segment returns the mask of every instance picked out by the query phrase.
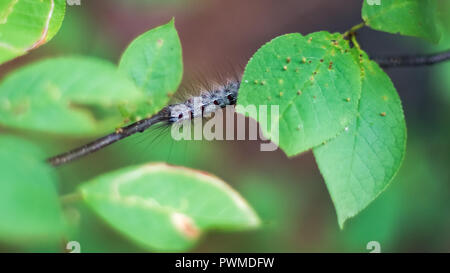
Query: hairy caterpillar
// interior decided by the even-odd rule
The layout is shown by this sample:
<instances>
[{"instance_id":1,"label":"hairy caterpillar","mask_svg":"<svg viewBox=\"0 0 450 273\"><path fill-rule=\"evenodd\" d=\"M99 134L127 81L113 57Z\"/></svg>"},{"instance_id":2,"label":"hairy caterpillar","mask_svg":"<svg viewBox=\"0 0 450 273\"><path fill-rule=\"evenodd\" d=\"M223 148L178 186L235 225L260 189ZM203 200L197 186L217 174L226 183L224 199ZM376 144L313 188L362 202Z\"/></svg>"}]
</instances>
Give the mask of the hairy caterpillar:
<instances>
[{"instance_id":1,"label":"hairy caterpillar","mask_svg":"<svg viewBox=\"0 0 450 273\"><path fill-rule=\"evenodd\" d=\"M205 117L216 111L229 105L235 105L237 100L238 91L240 86L240 80L229 80L224 84L202 92L197 96L193 96L183 102L169 105L165 107L157 113L149 118L143 119L124 127L117 129L115 132L100 138L92 142L63 154L49 158L47 161L54 166L58 166L69 162L99 150L120 140L139 132L143 132L154 125L159 123L174 124L179 123L197 118Z\"/></svg>"}]
</instances>

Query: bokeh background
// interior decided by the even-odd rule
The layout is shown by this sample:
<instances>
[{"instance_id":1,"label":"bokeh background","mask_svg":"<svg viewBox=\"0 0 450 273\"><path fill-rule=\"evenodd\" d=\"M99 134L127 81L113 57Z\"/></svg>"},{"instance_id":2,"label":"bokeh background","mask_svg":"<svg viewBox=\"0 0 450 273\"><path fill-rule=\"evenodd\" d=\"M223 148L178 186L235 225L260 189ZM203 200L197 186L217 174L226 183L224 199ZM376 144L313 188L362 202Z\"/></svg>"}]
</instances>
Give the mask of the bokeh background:
<instances>
[{"instance_id":1,"label":"bokeh background","mask_svg":"<svg viewBox=\"0 0 450 273\"><path fill-rule=\"evenodd\" d=\"M400 68L387 70L402 98L408 129L407 155L399 173L388 189L360 215L348 221L344 230L339 230L333 205L311 151L289 160L280 150L273 152L260 152L258 141L184 142L173 142L168 134L152 131L127 139L93 155L59 169L61 194L69 193L79 184L104 172L127 166L150 161L163 161L207 171L219 176L239 191L252 205L263 220L263 227L256 231L236 233L209 232L191 252L370 252L365 248L369 241L380 241L382 252L450 252L450 246L450 114L450 63L432 67ZM324 0L136 0L81 0L81 6L68 6L62 28L52 41L27 55L0 66L0 78L4 77L11 70L36 60L54 56L79 55L97 56L117 63L123 50L138 35L175 17L182 45L185 70L183 84L191 89L203 81L211 82L243 69L247 61L259 47L278 35L295 32L305 34L321 30L344 32L360 22L361 0L334 1ZM73 229L69 239L81 242L83 252L127 252L146 251L113 230L82 205L66 206L65 212ZM417 39L377 32L366 28L358 32L360 44L371 56L431 52L450 48L450 39L438 47ZM92 139L79 139L8 130L0 127L0 132L16 134L29 139L44 147L50 156L82 144ZM0 251L64 251L63 243L44 243L17 246L0 241ZM450 8L447 0L439 0L442 6L443 17L449 18Z\"/></svg>"}]
</instances>

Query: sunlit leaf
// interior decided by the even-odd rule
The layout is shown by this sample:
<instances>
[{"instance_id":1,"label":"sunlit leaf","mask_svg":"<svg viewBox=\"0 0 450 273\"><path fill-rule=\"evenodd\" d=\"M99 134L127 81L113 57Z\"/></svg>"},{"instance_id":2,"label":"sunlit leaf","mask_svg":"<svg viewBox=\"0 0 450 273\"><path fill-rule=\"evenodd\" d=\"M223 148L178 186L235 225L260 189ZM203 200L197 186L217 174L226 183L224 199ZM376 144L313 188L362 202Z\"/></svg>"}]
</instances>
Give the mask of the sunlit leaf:
<instances>
[{"instance_id":1,"label":"sunlit leaf","mask_svg":"<svg viewBox=\"0 0 450 273\"><path fill-rule=\"evenodd\" d=\"M259 106L266 105L279 105L279 117L274 119L270 110L266 121L252 113L244 113L249 116L269 126L262 126L264 135L279 145L288 156L296 155L322 143L336 136L344 130L354 118L361 87L358 64L351 54L348 41L344 40L341 34L331 34L327 32L317 32L304 36L297 34L289 34L278 37L265 45L256 52L247 65L239 92L238 104L246 107L253 105ZM272 128L279 124L279 141L272 136ZM240 109L236 111L243 113Z\"/></svg>"},{"instance_id":2,"label":"sunlit leaf","mask_svg":"<svg viewBox=\"0 0 450 273\"><path fill-rule=\"evenodd\" d=\"M367 206L381 193L385 190L399 169L404 157L406 146L406 127L400 99L388 75L374 62L369 60L366 54L360 51L362 87L361 97L358 108L358 115L342 134L322 146L313 149L318 165L323 176L337 212L339 224L342 228L347 219L354 216Z\"/></svg>"},{"instance_id":3,"label":"sunlit leaf","mask_svg":"<svg viewBox=\"0 0 450 273\"><path fill-rule=\"evenodd\" d=\"M391 33L398 33L405 35L424 38L433 42L439 42L441 35L440 22L436 4L437 0L381 0L379 5L374 3L378 1L364 1L362 12L362 16L367 25L374 29Z\"/></svg>"}]
</instances>

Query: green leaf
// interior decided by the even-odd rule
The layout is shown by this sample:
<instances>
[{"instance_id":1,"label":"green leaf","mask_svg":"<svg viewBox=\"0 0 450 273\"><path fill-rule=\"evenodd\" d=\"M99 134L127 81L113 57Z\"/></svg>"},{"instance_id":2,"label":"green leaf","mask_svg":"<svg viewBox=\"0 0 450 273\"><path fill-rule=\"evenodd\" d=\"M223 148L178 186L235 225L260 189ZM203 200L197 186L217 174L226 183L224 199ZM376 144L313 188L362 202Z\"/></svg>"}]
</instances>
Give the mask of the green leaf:
<instances>
[{"instance_id":1,"label":"green leaf","mask_svg":"<svg viewBox=\"0 0 450 273\"><path fill-rule=\"evenodd\" d=\"M0 124L15 128L28 129L46 132L73 135L90 135L104 132L119 125L122 120L117 106L134 103L142 98L142 92L136 88L133 82L119 72L116 66L108 62L98 59L82 57L61 58L49 59L32 64L10 74L0 85Z\"/></svg>"},{"instance_id":2,"label":"green leaf","mask_svg":"<svg viewBox=\"0 0 450 273\"><path fill-rule=\"evenodd\" d=\"M16 242L29 243L29 240L60 240L64 227L56 187L55 189L56 176L53 168L45 162L45 156L40 149L34 145L26 141L9 136L1 135L0 140L0 213L1 217L0 222L0 239L9 242Z\"/></svg>"},{"instance_id":3,"label":"green leaf","mask_svg":"<svg viewBox=\"0 0 450 273\"><path fill-rule=\"evenodd\" d=\"M272 114L269 110L267 121L273 120L271 126L262 126L262 130L265 136L277 144L289 157L310 149L339 134L348 126L356 113L357 102L360 95L361 85L358 64L351 54L348 41L344 40L341 34L331 34L327 32L317 32L304 36L297 34L288 34L276 38L259 49L251 59L246 67L238 97L238 104L245 107L253 105L259 106L264 105L279 105L279 118L272 118ZM267 123L265 119L237 108L237 111L255 119L260 123ZM279 140L273 137L271 128L279 124Z\"/></svg>"},{"instance_id":4,"label":"green leaf","mask_svg":"<svg viewBox=\"0 0 450 273\"><path fill-rule=\"evenodd\" d=\"M259 219L241 196L221 180L211 175L202 172L180 167L175 167L159 163L127 168L101 176L81 186L80 190L84 200L91 208L112 226L140 244L155 250L170 251L178 251L187 249L196 241L201 233L209 229L226 229L230 230L254 228L259 225Z\"/></svg>"},{"instance_id":5,"label":"green leaf","mask_svg":"<svg viewBox=\"0 0 450 273\"><path fill-rule=\"evenodd\" d=\"M51 39L58 31L63 21L66 5L65 0L43 0L39 1L33 0L3 0L0 4L0 64L19 56L26 54L29 51L38 47Z\"/></svg>"},{"instance_id":6,"label":"green leaf","mask_svg":"<svg viewBox=\"0 0 450 273\"><path fill-rule=\"evenodd\" d=\"M366 207L380 194L385 190L399 169L404 157L406 146L406 127L400 99L388 75L374 62L369 60L366 54L361 52L361 64L362 90L358 108L358 115L352 123L342 134L324 145L313 149L314 154L320 170L324 178L337 212L338 221L341 229L347 219L354 216Z\"/></svg>"},{"instance_id":7,"label":"green leaf","mask_svg":"<svg viewBox=\"0 0 450 273\"><path fill-rule=\"evenodd\" d=\"M182 51L180 41L174 25L174 20L171 20L168 24L157 27L141 35L132 42L125 51L120 61L119 68L127 73L133 79L137 86L143 89L147 95L147 99L138 109L137 114L141 116L147 116L153 114L168 104L171 97L176 91L181 81L183 72Z\"/></svg>"},{"instance_id":8,"label":"green leaf","mask_svg":"<svg viewBox=\"0 0 450 273\"><path fill-rule=\"evenodd\" d=\"M398 33L404 35L424 38L435 43L439 42L441 36L440 21L438 17L437 9L435 0L382 0L380 5L375 4L371 5L366 1L364 1L362 11L362 17L368 26L374 29L391 33Z\"/></svg>"}]
</instances>

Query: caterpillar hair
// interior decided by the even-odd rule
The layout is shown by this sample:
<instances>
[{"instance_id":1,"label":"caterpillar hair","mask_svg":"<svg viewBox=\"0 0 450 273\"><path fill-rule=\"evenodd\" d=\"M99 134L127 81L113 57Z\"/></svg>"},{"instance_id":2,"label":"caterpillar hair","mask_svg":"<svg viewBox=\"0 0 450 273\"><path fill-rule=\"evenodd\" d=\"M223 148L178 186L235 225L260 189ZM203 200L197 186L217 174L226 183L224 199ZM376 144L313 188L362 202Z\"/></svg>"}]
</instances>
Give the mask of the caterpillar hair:
<instances>
[{"instance_id":1,"label":"caterpillar hair","mask_svg":"<svg viewBox=\"0 0 450 273\"><path fill-rule=\"evenodd\" d=\"M143 132L149 128L156 124L165 123L169 125L175 124L201 117L206 117L220 109L230 105L235 105L237 100L238 91L240 86L240 80L229 80L223 85L214 87L201 92L198 96L193 96L182 102L169 105L165 107L157 113L149 118L143 119L124 127L118 129L113 133L95 140L92 142L63 154L52 157L47 160L52 166L58 166L72 161L97 151L118 141L139 132Z\"/></svg>"}]
</instances>

